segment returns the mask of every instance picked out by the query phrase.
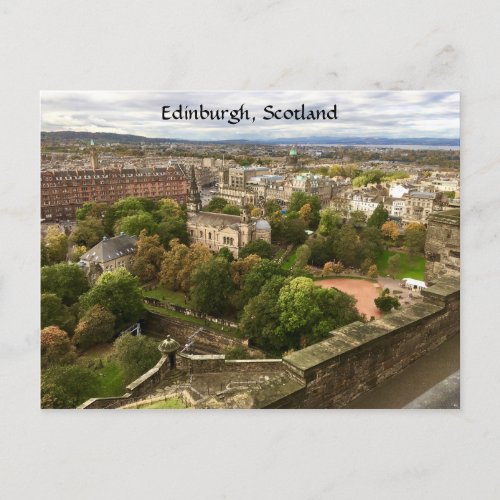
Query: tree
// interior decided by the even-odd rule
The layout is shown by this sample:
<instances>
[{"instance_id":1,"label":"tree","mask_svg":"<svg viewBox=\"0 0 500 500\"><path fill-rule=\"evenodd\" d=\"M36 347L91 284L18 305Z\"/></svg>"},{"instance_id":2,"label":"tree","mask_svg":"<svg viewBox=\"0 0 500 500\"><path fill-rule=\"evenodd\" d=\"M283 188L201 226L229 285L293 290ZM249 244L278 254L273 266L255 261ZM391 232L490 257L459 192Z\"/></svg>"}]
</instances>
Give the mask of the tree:
<instances>
[{"instance_id":1,"label":"tree","mask_svg":"<svg viewBox=\"0 0 500 500\"><path fill-rule=\"evenodd\" d=\"M405 229L405 244L411 256L412 255L423 252L424 250L426 235L426 231L425 227L421 224L416 222L412 222L407 225Z\"/></svg>"},{"instance_id":2,"label":"tree","mask_svg":"<svg viewBox=\"0 0 500 500\"><path fill-rule=\"evenodd\" d=\"M184 264L180 271L178 276L180 288L186 293L189 293L191 288L192 283L191 279L194 271L203 264L208 262L212 259L212 255L208 247L202 243L195 243L190 247L186 256Z\"/></svg>"},{"instance_id":3,"label":"tree","mask_svg":"<svg viewBox=\"0 0 500 500\"><path fill-rule=\"evenodd\" d=\"M396 241L398 239L399 235L399 228L396 222L388 220L381 227L381 233L382 233L384 237L391 239L392 241Z\"/></svg>"},{"instance_id":4,"label":"tree","mask_svg":"<svg viewBox=\"0 0 500 500\"><path fill-rule=\"evenodd\" d=\"M307 264L309 260L311 253L311 248L307 245L301 245L296 251L296 260L293 266L294 271L302 270Z\"/></svg>"},{"instance_id":5,"label":"tree","mask_svg":"<svg viewBox=\"0 0 500 500\"><path fill-rule=\"evenodd\" d=\"M389 312L392 308L399 309L400 307L400 301L395 297L391 297L389 289L385 288L380 296L374 300L375 304L380 311L385 312Z\"/></svg>"},{"instance_id":6,"label":"tree","mask_svg":"<svg viewBox=\"0 0 500 500\"><path fill-rule=\"evenodd\" d=\"M344 270L344 266L341 261L336 261L332 263L332 272L336 274L341 274Z\"/></svg>"},{"instance_id":7,"label":"tree","mask_svg":"<svg viewBox=\"0 0 500 500\"><path fill-rule=\"evenodd\" d=\"M317 196L308 194L304 192L296 192L292 194L288 208L289 212L296 212L300 214L300 211L304 205L309 204L311 209L309 213L307 226L315 230L318 226L320 218L319 212L321 208L321 202Z\"/></svg>"},{"instance_id":8,"label":"tree","mask_svg":"<svg viewBox=\"0 0 500 500\"><path fill-rule=\"evenodd\" d=\"M307 238L305 231L307 228L307 226L303 220L299 218L295 219L286 219L283 230L283 237L286 242L295 245L299 245L305 242Z\"/></svg>"},{"instance_id":9,"label":"tree","mask_svg":"<svg viewBox=\"0 0 500 500\"><path fill-rule=\"evenodd\" d=\"M240 211L239 207L230 204L226 204L222 210L223 215L224 214L231 215L240 215Z\"/></svg>"},{"instance_id":10,"label":"tree","mask_svg":"<svg viewBox=\"0 0 500 500\"><path fill-rule=\"evenodd\" d=\"M220 213L228 203L224 198L218 197L213 197L205 208L204 210L208 212L213 212Z\"/></svg>"},{"instance_id":11,"label":"tree","mask_svg":"<svg viewBox=\"0 0 500 500\"><path fill-rule=\"evenodd\" d=\"M362 236L360 246L360 253L361 251L360 259L369 259L375 262L379 256L383 253L384 249L384 242L381 233L379 229L373 226L369 226L364 228L361 234Z\"/></svg>"},{"instance_id":12,"label":"tree","mask_svg":"<svg viewBox=\"0 0 500 500\"><path fill-rule=\"evenodd\" d=\"M115 234L122 232L128 235L138 236L144 230L150 235L154 234L157 230L157 225L151 213L140 211L134 214L126 216L118 220L115 226Z\"/></svg>"},{"instance_id":13,"label":"tree","mask_svg":"<svg viewBox=\"0 0 500 500\"><path fill-rule=\"evenodd\" d=\"M92 307L85 313L76 326L73 338L73 344L80 348L86 349L94 345L104 343L110 341L114 335L115 317L111 312L101 305L97 304Z\"/></svg>"},{"instance_id":14,"label":"tree","mask_svg":"<svg viewBox=\"0 0 500 500\"><path fill-rule=\"evenodd\" d=\"M257 255L252 253L246 257L230 263L230 273L232 281L236 287L240 288L246 274L256 265L261 262L261 258Z\"/></svg>"},{"instance_id":15,"label":"tree","mask_svg":"<svg viewBox=\"0 0 500 500\"><path fill-rule=\"evenodd\" d=\"M347 266L356 266L360 263L361 252L360 239L355 229L350 225L345 225L339 230L337 238L334 239L333 244L333 252L337 259L341 261Z\"/></svg>"},{"instance_id":16,"label":"tree","mask_svg":"<svg viewBox=\"0 0 500 500\"><path fill-rule=\"evenodd\" d=\"M169 198L164 198L159 200L155 213L158 222L166 219L173 218L177 218L186 219L186 215L182 208L176 201Z\"/></svg>"},{"instance_id":17,"label":"tree","mask_svg":"<svg viewBox=\"0 0 500 500\"><path fill-rule=\"evenodd\" d=\"M63 304L61 298L54 294L50 293L42 293L41 298L41 327L44 328L50 326L57 326L66 332L72 334L74 330L76 319L69 308Z\"/></svg>"},{"instance_id":18,"label":"tree","mask_svg":"<svg viewBox=\"0 0 500 500\"><path fill-rule=\"evenodd\" d=\"M376 265L374 264L369 267L367 274L369 278L376 278L378 275L378 269Z\"/></svg>"},{"instance_id":19,"label":"tree","mask_svg":"<svg viewBox=\"0 0 500 500\"><path fill-rule=\"evenodd\" d=\"M154 234L153 236L147 236L145 229L140 233L133 259L131 270L134 275L138 276L141 281L145 283L158 280L163 260L166 252L160 242L160 238L158 234Z\"/></svg>"},{"instance_id":20,"label":"tree","mask_svg":"<svg viewBox=\"0 0 500 500\"><path fill-rule=\"evenodd\" d=\"M263 240L259 239L258 240L252 241L248 243L240 250L239 255L240 258L244 258L252 254L257 255L264 259L272 259L272 249L270 244Z\"/></svg>"},{"instance_id":21,"label":"tree","mask_svg":"<svg viewBox=\"0 0 500 500\"><path fill-rule=\"evenodd\" d=\"M100 304L116 316L116 325L118 330L129 326L140 318L144 309L141 290L139 286L138 278L134 277L125 268L120 268L113 271L103 273L97 280L93 287L86 293L81 296L80 301L80 307L82 311L87 311L95 305Z\"/></svg>"},{"instance_id":22,"label":"tree","mask_svg":"<svg viewBox=\"0 0 500 500\"><path fill-rule=\"evenodd\" d=\"M54 264L65 260L68 252L68 237L55 226L49 226L44 240L45 253L45 257L48 264Z\"/></svg>"},{"instance_id":23,"label":"tree","mask_svg":"<svg viewBox=\"0 0 500 500\"><path fill-rule=\"evenodd\" d=\"M78 221L71 234L69 240L72 244L85 246L87 248L91 248L101 241L105 233L102 220L92 216L89 216L83 220L78 220Z\"/></svg>"},{"instance_id":24,"label":"tree","mask_svg":"<svg viewBox=\"0 0 500 500\"><path fill-rule=\"evenodd\" d=\"M69 254L69 258L72 263L78 263L80 259L83 254L87 252L87 248L85 246L81 245L73 245L70 249Z\"/></svg>"},{"instance_id":25,"label":"tree","mask_svg":"<svg viewBox=\"0 0 500 500\"><path fill-rule=\"evenodd\" d=\"M71 363L75 358L74 350L71 344L68 334L57 326L49 326L41 330L41 365L43 369L54 364L64 364Z\"/></svg>"},{"instance_id":26,"label":"tree","mask_svg":"<svg viewBox=\"0 0 500 500\"><path fill-rule=\"evenodd\" d=\"M333 272L333 262L329 261L325 263L323 267L323 273L326 274L331 274L329 273Z\"/></svg>"},{"instance_id":27,"label":"tree","mask_svg":"<svg viewBox=\"0 0 500 500\"><path fill-rule=\"evenodd\" d=\"M163 260L160 273L160 282L171 290L176 291L180 288L180 273L185 265L186 260L189 249L186 245L180 243L178 239L175 239L170 242L171 250L166 253Z\"/></svg>"},{"instance_id":28,"label":"tree","mask_svg":"<svg viewBox=\"0 0 500 500\"><path fill-rule=\"evenodd\" d=\"M154 340L145 336L133 336L128 333L122 335L115 341L114 346L115 356L118 363L125 375L126 380L129 382L134 380L155 366L161 357L157 342Z\"/></svg>"},{"instance_id":29,"label":"tree","mask_svg":"<svg viewBox=\"0 0 500 500\"><path fill-rule=\"evenodd\" d=\"M286 340L287 346L295 348L304 347L324 338L330 330L359 319L360 317L355 307L355 298L336 290L317 287L311 279L304 277L298 277L283 285L279 293L278 306L280 311L279 324L276 334Z\"/></svg>"},{"instance_id":30,"label":"tree","mask_svg":"<svg viewBox=\"0 0 500 500\"><path fill-rule=\"evenodd\" d=\"M354 227L359 228L363 227L366 225L367 217L365 213L361 211L357 210L359 211L354 211L350 213L350 215L348 223Z\"/></svg>"},{"instance_id":31,"label":"tree","mask_svg":"<svg viewBox=\"0 0 500 500\"><path fill-rule=\"evenodd\" d=\"M332 209L328 208L320 211L320 220L318 228L318 232L323 236L329 236L336 228L340 227L341 223L339 214Z\"/></svg>"},{"instance_id":32,"label":"tree","mask_svg":"<svg viewBox=\"0 0 500 500\"><path fill-rule=\"evenodd\" d=\"M185 218L178 216L172 216L160 222L157 228L157 232L160 238L160 241L164 248L168 249L172 240L177 239L181 242L187 244L189 240L186 221Z\"/></svg>"},{"instance_id":33,"label":"tree","mask_svg":"<svg viewBox=\"0 0 500 500\"><path fill-rule=\"evenodd\" d=\"M273 355L278 356L285 350L287 346L285 340L281 337L276 335L276 331L279 325L279 309L277 304L280 290L285 282L285 277L277 275L273 275L265 281L257 294L251 298L245 306L239 324L242 335L250 340L252 344L258 346L266 352ZM256 270L258 266L256 266L252 271Z\"/></svg>"},{"instance_id":34,"label":"tree","mask_svg":"<svg viewBox=\"0 0 500 500\"><path fill-rule=\"evenodd\" d=\"M399 273L400 269L401 260L400 253L399 255L398 253L388 258L388 265L387 270L388 274L394 277Z\"/></svg>"},{"instance_id":35,"label":"tree","mask_svg":"<svg viewBox=\"0 0 500 500\"><path fill-rule=\"evenodd\" d=\"M87 202L82 205L82 207L76 210L76 218L78 221L82 221L90 217L97 218L98 220L102 220L109 206L105 203L95 202Z\"/></svg>"},{"instance_id":36,"label":"tree","mask_svg":"<svg viewBox=\"0 0 500 500\"><path fill-rule=\"evenodd\" d=\"M300 218L303 219L307 226L309 227L310 222L312 215L312 208L310 204L306 202L300 209L298 213Z\"/></svg>"},{"instance_id":37,"label":"tree","mask_svg":"<svg viewBox=\"0 0 500 500\"><path fill-rule=\"evenodd\" d=\"M41 382L41 404L42 408L74 408L97 393L98 381L96 373L90 369L78 364L67 365L52 366L47 369L42 371Z\"/></svg>"},{"instance_id":38,"label":"tree","mask_svg":"<svg viewBox=\"0 0 500 500\"><path fill-rule=\"evenodd\" d=\"M309 264L316 266L322 266L328 261L332 258L332 241L331 237L326 238L315 233L308 239L306 244L310 247L311 253L309 259Z\"/></svg>"},{"instance_id":39,"label":"tree","mask_svg":"<svg viewBox=\"0 0 500 500\"><path fill-rule=\"evenodd\" d=\"M85 293L89 287L85 274L81 268L75 264L60 263L49 266L44 266L41 270L41 289L42 293L50 293L55 294L60 297L64 304L69 306L77 301L81 294Z\"/></svg>"},{"instance_id":40,"label":"tree","mask_svg":"<svg viewBox=\"0 0 500 500\"><path fill-rule=\"evenodd\" d=\"M225 259L230 263L234 261L234 257L231 251L226 247L223 247L218 251L217 256Z\"/></svg>"},{"instance_id":41,"label":"tree","mask_svg":"<svg viewBox=\"0 0 500 500\"><path fill-rule=\"evenodd\" d=\"M227 311L229 300L234 289L230 274L230 264L224 259L213 257L210 260L201 264L195 268L192 274L192 278L191 297L196 309L203 313L219 316Z\"/></svg>"},{"instance_id":42,"label":"tree","mask_svg":"<svg viewBox=\"0 0 500 500\"><path fill-rule=\"evenodd\" d=\"M261 216L261 209L258 207L253 207L251 211L251 217L256 218L260 218Z\"/></svg>"},{"instance_id":43,"label":"tree","mask_svg":"<svg viewBox=\"0 0 500 500\"><path fill-rule=\"evenodd\" d=\"M288 274L286 271L282 269L280 265L273 261L267 259L263 259L250 269L249 272L245 274L242 280L242 285L241 304L244 305L253 297L257 296L260 292L263 286L275 276L284 277Z\"/></svg>"},{"instance_id":44,"label":"tree","mask_svg":"<svg viewBox=\"0 0 500 500\"><path fill-rule=\"evenodd\" d=\"M377 205L377 206L367 221L367 225L373 227L380 229L387 220L389 215L387 210L384 207L382 202Z\"/></svg>"}]
</instances>

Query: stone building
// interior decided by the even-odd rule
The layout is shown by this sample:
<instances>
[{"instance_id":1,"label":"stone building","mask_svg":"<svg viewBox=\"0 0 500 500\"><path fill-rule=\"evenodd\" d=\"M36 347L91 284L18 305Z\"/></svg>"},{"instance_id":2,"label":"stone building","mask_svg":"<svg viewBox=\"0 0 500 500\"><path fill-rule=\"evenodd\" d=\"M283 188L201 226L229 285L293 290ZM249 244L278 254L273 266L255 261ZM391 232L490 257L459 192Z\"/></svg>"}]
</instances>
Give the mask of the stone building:
<instances>
[{"instance_id":1,"label":"stone building","mask_svg":"<svg viewBox=\"0 0 500 500\"><path fill-rule=\"evenodd\" d=\"M235 258L238 258L239 250L248 243L260 239L271 244L271 228L268 222L263 219L252 220L247 210L243 208L240 215L228 215L219 213L201 212L201 202L194 172L192 170L188 198L188 215L187 228L191 243L204 243L211 251L216 252L225 247L229 249Z\"/></svg>"},{"instance_id":2,"label":"stone building","mask_svg":"<svg viewBox=\"0 0 500 500\"><path fill-rule=\"evenodd\" d=\"M110 238L105 237L97 244L80 257L80 266L88 272L93 268L99 273L107 271L112 271L121 267L129 269L131 262L131 258L135 250L137 239L133 236L129 236L122 232L120 235Z\"/></svg>"},{"instance_id":3,"label":"stone building","mask_svg":"<svg viewBox=\"0 0 500 500\"><path fill-rule=\"evenodd\" d=\"M76 210L86 202L96 202L113 203L121 198L132 196L154 199L159 199L167 197L181 203L186 202L187 181L183 171L179 166L171 164L160 164L148 166L125 166L121 165L106 167L100 167L96 150L92 146L90 157L90 167L78 167L62 169L49 169L41 171L41 216L43 220L52 221L75 219Z\"/></svg>"},{"instance_id":4,"label":"stone building","mask_svg":"<svg viewBox=\"0 0 500 500\"><path fill-rule=\"evenodd\" d=\"M460 273L460 211L456 209L433 213L429 216L428 221L427 234L425 246L426 268L425 273L427 282L432 283L445 276L459 277Z\"/></svg>"},{"instance_id":5,"label":"stone building","mask_svg":"<svg viewBox=\"0 0 500 500\"><path fill-rule=\"evenodd\" d=\"M250 204L257 205L257 199L255 193L249 189L247 185L250 179L257 176L271 173L267 167L254 166L250 167L231 167L220 171L219 186L219 196L225 199L231 204L237 206L242 206L246 204Z\"/></svg>"}]
</instances>

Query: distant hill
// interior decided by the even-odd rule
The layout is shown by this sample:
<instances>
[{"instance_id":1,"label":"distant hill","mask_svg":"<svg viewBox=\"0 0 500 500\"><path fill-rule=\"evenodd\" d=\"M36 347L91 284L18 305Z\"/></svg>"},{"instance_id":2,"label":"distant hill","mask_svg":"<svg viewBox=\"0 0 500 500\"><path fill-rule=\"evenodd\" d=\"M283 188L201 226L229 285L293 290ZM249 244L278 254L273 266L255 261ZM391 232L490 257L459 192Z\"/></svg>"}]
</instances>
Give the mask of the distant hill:
<instances>
[{"instance_id":1,"label":"distant hill","mask_svg":"<svg viewBox=\"0 0 500 500\"><path fill-rule=\"evenodd\" d=\"M411 138L357 137L333 137L315 136L296 138L249 139L203 141L196 141L179 138L150 138L136 135L99 132L95 133L87 132L63 131L41 132L41 141L72 141L89 142L92 138L96 144L111 143L161 143L184 142L206 144L304 144L331 145L388 145L435 146L445 146L456 147L460 145L459 139L439 138Z\"/></svg>"}]
</instances>

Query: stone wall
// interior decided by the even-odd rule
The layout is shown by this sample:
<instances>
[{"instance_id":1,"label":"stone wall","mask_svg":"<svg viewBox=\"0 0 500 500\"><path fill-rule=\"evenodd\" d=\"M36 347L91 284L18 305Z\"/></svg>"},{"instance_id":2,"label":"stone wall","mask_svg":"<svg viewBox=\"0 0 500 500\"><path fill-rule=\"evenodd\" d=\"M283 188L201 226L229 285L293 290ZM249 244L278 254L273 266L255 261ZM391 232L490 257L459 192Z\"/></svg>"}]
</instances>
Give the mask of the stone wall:
<instances>
[{"instance_id":1,"label":"stone wall","mask_svg":"<svg viewBox=\"0 0 500 500\"><path fill-rule=\"evenodd\" d=\"M189 373L209 373L232 372L258 373L271 372L283 370L283 364L281 359L266 359L244 360L226 360L224 355L194 355L181 353L177 357L177 367Z\"/></svg>"},{"instance_id":2,"label":"stone wall","mask_svg":"<svg viewBox=\"0 0 500 500\"><path fill-rule=\"evenodd\" d=\"M448 277L423 292L424 301L369 323L356 322L333 331L329 339L291 354L283 359L283 365L295 380L304 384L304 388L284 396L265 407L272 408L341 408L361 394L373 388L389 377L395 375L421 356L436 348L447 339L459 333L460 305L458 278Z\"/></svg>"},{"instance_id":3,"label":"stone wall","mask_svg":"<svg viewBox=\"0 0 500 500\"><path fill-rule=\"evenodd\" d=\"M447 276L454 276L458 277L460 273L460 213L458 209L454 209L434 213L429 215L425 248L426 264L426 281L431 284L440 278Z\"/></svg>"},{"instance_id":4,"label":"stone wall","mask_svg":"<svg viewBox=\"0 0 500 500\"><path fill-rule=\"evenodd\" d=\"M195 337L195 347L199 350L209 353L220 353L225 350L239 346L247 346L247 341L231 338L195 324L179 320L148 311L146 315L143 329L145 333L154 332L164 337L170 335L183 346L189 342L189 337L201 329L203 330Z\"/></svg>"}]
</instances>

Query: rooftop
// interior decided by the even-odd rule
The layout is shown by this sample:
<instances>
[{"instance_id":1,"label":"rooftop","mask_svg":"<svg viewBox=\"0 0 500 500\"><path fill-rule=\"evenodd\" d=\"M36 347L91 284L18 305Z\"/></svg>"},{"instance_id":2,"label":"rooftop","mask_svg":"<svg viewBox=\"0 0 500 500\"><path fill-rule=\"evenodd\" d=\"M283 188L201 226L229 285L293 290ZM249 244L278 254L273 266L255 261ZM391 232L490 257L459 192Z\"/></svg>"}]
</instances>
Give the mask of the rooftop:
<instances>
[{"instance_id":1,"label":"rooftop","mask_svg":"<svg viewBox=\"0 0 500 500\"><path fill-rule=\"evenodd\" d=\"M100 242L89 250L89 251L82 255L80 260L91 262L104 263L133 253L135 249L137 239L133 236L128 236L123 233L110 239L105 237Z\"/></svg>"}]
</instances>

